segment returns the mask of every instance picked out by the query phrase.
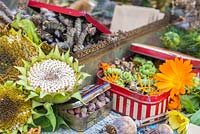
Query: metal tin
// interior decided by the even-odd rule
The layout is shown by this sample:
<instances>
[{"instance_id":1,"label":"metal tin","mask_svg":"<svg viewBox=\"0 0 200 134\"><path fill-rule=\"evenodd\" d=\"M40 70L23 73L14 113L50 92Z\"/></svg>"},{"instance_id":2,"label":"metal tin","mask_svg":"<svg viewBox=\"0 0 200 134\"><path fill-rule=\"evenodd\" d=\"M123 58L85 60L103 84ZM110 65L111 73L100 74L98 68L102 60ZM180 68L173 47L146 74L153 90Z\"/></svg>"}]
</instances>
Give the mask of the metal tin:
<instances>
[{"instance_id":1,"label":"metal tin","mask_svg":"<svg viewBox=\"0 0 200 134\"><path fill-rule=\"evenodd\" d=\"M105 92L111 88L111 85L108 83L104 83L101 85L97 85L93 87L92 87L86 91L83 92L82 95L83 102L86 104L90 101L97 97L99 95ZM71 100L66 103L59 105L60 109L71 109L83 106L83 103L79 101L74 101L73 99Z\"/></svg>"},{"instance_id":2,"label":"metal tin","mask_svg":"<svg viewBox=\"0 0 200 134\"><path fill-rule=\"evenodd\" d=\"M94 125L98 122L100 121L107 116L108 116L111 110L112 106L112 101L111 101L103 107L99 109L85 118L78 118L71 114L70 114L65 110L64 109L60 110L59 111L60 115L65 119L67 123L70 127L71 128L77 131L83 131L90 127Z\"/></svg>"},{"instance_id":3,"label":"metal tin","mask_svg":"<svg viewBox=\"0 0 200 134\"><path fill-rule=\"evenodd\" d=\"M93 24L97 29L103 33L107 34L111 34L111 33L106 27L101 24L96 20L90 16L90 15L83 11L79 11L77 10L64 7L54 5L50 4L47 4L42 2L38 2L33 0L29 0L28 6L30 7L37 8L45 8L47 9L55 12L64 14L75 17L83 17L89 22Z\"/></svg>"},{"instance_id":4,"label":"metal tin","mask_svg":"<svg viewBox=\"0 0 200 134\"><path fill-rule=\"evenodd\" d=\"M73 100L73 99L66 103L58 105L57 106L59 114L63 117L71 128L77 131L83 131L92 126L107 116L111 110L112 106L112 101L110 97L108 96L106 97L109 97L111 101L106 104L102 107L90 114L86 117L81 117L79 118L72 114L68 113L68 110L78 108L85 105L82 102ZM101 85L96 85L89 86L89 88L86 87L82 93L82 97L85 104L87 104L98 96L107 91L111 88L111 86L110 84L105 82L106 83L101 83Z\"/></svg>"},{"instance_id":5,"label":"metal tin","mask_svg":"<svg viewBox=\"0 0 200 134\"><path fill-rule=\"evenodd\" d=\"M116 112L121 114L129 116L134 119L141 120L161 114L165 113L167 111L167 107L169 99L169 92L154 96L143 95L123 87L121 87L113 83L109 83L111 84L111 88L109 91L113 101L112 109ZM102 79L103 74L100 70L97 74L98 79L97 82L99 84L106 82Z\"/></svg>"},{"instance_id":6,"label":"metal tin","mask_svg":"<svg viewBox=\"0 0 200 134\"><path fill-rule=\"evenodd\" d=\"M137 53L147 56L152 57L158 59L165 60L174 59L176 57L183 58L185 60L191 60L191 64L192 63L194 68L200 68L200 59L187 55L182 53L169 50L165 49L166 48L161 48L156 46L152 46L143 44L136 43L132 43L131 47L130 45L130 50L135 53Z\"/></svg>"}]
</instances>

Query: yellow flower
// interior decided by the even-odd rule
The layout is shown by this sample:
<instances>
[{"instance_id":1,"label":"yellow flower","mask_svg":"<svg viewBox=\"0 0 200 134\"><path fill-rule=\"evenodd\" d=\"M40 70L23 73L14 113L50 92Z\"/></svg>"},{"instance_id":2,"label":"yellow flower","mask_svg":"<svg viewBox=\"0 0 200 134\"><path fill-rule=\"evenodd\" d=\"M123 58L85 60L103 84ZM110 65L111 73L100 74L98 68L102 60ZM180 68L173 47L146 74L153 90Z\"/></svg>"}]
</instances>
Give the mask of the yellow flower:
<instances>
[{"instance_id":1,"label":"yellow flower","mask_svg":"<svg viewBox=\"0 0 200 134\"><path fill-rule=\"evenodd\" d=\"M180 99L177 99L177 96L179 96L181 94L185 94L185 86L186 86L190 87L194 85L192 79L195 75L195 73L191 73L192 69L192 65L190 61L191 60L184 61L181 59L175 58L175 60L166 60L166 62L164 64L160 65L159 69L161 73L157 73L154 78L158 81L154 84L160 92L169 92L170 90L170 98L174 100L179 100L177 101L172 101L169 103L178 103L177 106L172 109L179 109L180 107ZM175 96L176 98L174 98Z\"/></svg>"},{"instance_id":2,"label":"yellow flower","mask_svg":"<svg viewBox=\"0 0 200 134\"><path fill-rule=\"evenodd\" d=\"M187 118L181 113L175 110L171 110L173 111L169 111L167 114L168 118L168 120L170 127L174 130L178 130L176 131L180 134L186 134L187 130L188 122L189 124L189 119Z\"/></svg>"}]
</instances>

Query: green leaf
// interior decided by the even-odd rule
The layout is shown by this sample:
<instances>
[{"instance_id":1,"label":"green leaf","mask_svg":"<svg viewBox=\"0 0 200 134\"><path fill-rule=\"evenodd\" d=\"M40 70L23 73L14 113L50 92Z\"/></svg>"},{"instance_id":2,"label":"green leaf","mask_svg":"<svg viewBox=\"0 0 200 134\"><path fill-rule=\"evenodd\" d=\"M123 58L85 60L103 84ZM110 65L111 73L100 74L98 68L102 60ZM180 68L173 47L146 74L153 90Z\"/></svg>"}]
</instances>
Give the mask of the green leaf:
<instances>
[{"instance_id":1,"label":"green leaf","mask_svg":"<svg viewBox=\"0 0 200 134\"><path fill-rule=\"evenodd\" d=\"M25 86L26 87L27 86L27 82L23 80L20 80L16 82L18 85Z\"/></svg>"},{"instance_id":2,"label":"green leaf","mask_svg":"<svg viewBox=\"0 0 200 134\"><path fill-rule=\"evenodd\" d=\"M39 102L33 100L32 103L32 108L35 109L36 107L43 106L43 103Z\"/></svg>"},{"instance_id":3,"label":"green leaf","mask_svg":"<svg viewBox=\"0 0 200 134\"><path fill-rule=\"evenodd\" d=\"M84 66L82 65L78 67L78 72L80 72Z\"/></svg>"},{"instance_id":4,"label":"green leaf","mask_svg":"<svg viewBox=\"0 0 200 134\"><path fill-rule=\"evenodd\" d=\"M13 81L6 81L4 85L7 86L11 86L15 85Z\"/></svg>"},{"instance_id":5,"label":"green leaf","mask_svg":"<svg viewBox=\"0 0 200 134\"><path fill-rule=\"evenodd\" d=\"M36 127L36 125L34 123L32 116L28 119L27 123L28 125L32 125L32 126Z\"/></svg>"},{"instance_id":6,"label":"green leaf","mask_svg":"<svg viewBox=\"0 0 200 134\"><path fill-rule=\"evenodd\" d=\"M27 77L23 75L19 75L18 78L19 78L23 81L27 83Z\"/></svg>"},{"instance_id":7,"label":"green leaf","mask_svg":"<svg viewBox=\"0 0 200 134\"><path fill-rule=\"evenodd\" d=\"M70 97L77 99L83 103L84 104L86 103L84 102L80 93L81 92L77 92L75 93Z\"/></svg>"},{"instance_id":8,"label":"green leaf","mask_svg":"<svg viewBox=\"0 0 200 134\"><path fill-rule=\"evenodd\" d=\"M69 127L64 120L64 119L57 115L56 116L57 124L56 129L60 128L61 127L67 129L69 129Z\"/></svg>"},{"instance_id":9,"label":"green leaf","mask_svg":"<svg viewBox=\"0 0 200 134\"><path fill-rule=\"evenodd\" d=\"M183 108L185 108L186 111L190 113L192 113L196 112L196 111L192 103L191 96L189 98L189 95L182 95L181 98L181 104Z\"/></svg>"},{"instance_id":10,"label":"green leaf","mask_svg":"<svg viewBox=\"0 0 200 134\"><path fill-rule=\"evenodd\" d=\"M27 61L22 59L22 60L24 64L24 68L26 69L30 68L30 63Z\"/></svg>"},{"instance_id":11,"label":"green leaf","mask_svg":"<svg viewBox=\"0 0 200 134\"><path fill-rule=\"evenodd\" d=\"M26 75L26 69L23 67L19 67L15 66L15 68L19 70L22 74L23 75L27 76Z\"/></svg>"},{"instance_id":12,"label":"green leaf","mask_svg":"<svg viewBox=\"0 0 200 134\"><path fill-rule=\"evenodd\" d=\"M21 29L19 28L23 29L23 30L27 35L33 42L38 44L40 41L40 40L35 30L35 26L33 22L31 20L27 19L21 19L21 15L19 14L17 14L17 18L14 22L13 20L12 27L14 27L16 29Z\"/></svg>"},{"instance_id":13,"label":"green leaf","mask_svg":"<svg viewBox=\"0 0 200 134\"><path fill-rule=\"evenodd\" d=\"M39 96L38 94L32 91L31 91L27 99L27 100L32 99Z\"/></svg>"},{"instance_id":14,"label":"green leaf","mask_svg":"<svg viewBox=\"0 0 200 134\"><path fill-rule=\"evenodd\" d=\"M42 50L43 49L39 48L39 57L41 58L45 58L46 56Z\"/></svg>"},{"instance_id":15,"label":"green leaf","mask_svg":"<svg viewBox=\"0 0 200 134\"><path fill-rule=\"evenodd\" d=\"M19 127L19 130L21 133L29 131L28 130L28 125L26 123L26 125Z\"/></svg>"},{"instance_id":16,"label":"green leaf","mask_svg":"<svg viewBox=\"0 0 200 134\"><path fill-rule=\"evenodd\" d=\"M50 94L46 93L48 92L42 91L40 93L40 97L39 95L40 99L41 99Z\"/></svg>"},{"instance_id":17,"label":"green leaf","mask_svg":"<svg viewBox=\"0 0 200 134\"><path fill-rule=\"evenodd\" d=\"M190 117L191 123L192 123L196 125L200 126L200 109L195 113L193 114L191 118Z\"/></svg>"},{"instance_id":18,"label":"green leaf","mask_svg":"<svg viewBox=\"0 0 200 134\"><path fill-rule=\"evenodd\" d=\"M53 109L51 105L53 104L49 103L45 103L44 106L47 111L48 111L46 115L46 116L50 121L53 128L53 131L55 131L56 127L56 119Z\"/></svg>"},{"instance_id":19,"label":"green leaf","mask_svg":"<svg viewBox=\"0 0 200 134\"><path fill-rule=\"evenodd\" d=\"M52 130L52 128L50 120L48 119L44 116L41 117L34 120L34 121L37 126L41 126L42 131L51 132Z\"/></svg>"},{"instance_id":20,"label":"green leaf","mask_svg":"<svg viewBox=\"0 0 200 134\"><path fill-rule=\"evenodd\" d=\"M59 46L56 46L54 52L54 58L59 59L60 57L60 53L58 47Z\"/></svg>"}]
</instances>

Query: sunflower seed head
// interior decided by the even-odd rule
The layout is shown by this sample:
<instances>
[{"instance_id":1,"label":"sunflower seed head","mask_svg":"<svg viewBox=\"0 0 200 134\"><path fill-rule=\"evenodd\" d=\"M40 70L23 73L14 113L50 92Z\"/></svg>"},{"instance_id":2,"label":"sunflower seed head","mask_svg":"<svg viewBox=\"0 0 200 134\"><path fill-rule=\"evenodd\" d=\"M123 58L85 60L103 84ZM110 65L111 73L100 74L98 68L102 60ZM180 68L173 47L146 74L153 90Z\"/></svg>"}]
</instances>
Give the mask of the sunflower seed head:
<instances>
[{"instance_id":1,"label":"sunflower seed head","mask_svg":"<svg viewBox=\"0 0 200 134\"><path fill-rule=\"evenodd\" d=\"M75 85L76 79L74 70L67 64L64 62L57 60L47 59L49 60L43 60L45 61L35 63L30 69L29 73L28 74L28 80L30 81L30 85L35 89L39 87L42 91L46 91L50 93L53 93L65 90L68 91L72 90L74 85Z\"/></svg>"}]
</instances>

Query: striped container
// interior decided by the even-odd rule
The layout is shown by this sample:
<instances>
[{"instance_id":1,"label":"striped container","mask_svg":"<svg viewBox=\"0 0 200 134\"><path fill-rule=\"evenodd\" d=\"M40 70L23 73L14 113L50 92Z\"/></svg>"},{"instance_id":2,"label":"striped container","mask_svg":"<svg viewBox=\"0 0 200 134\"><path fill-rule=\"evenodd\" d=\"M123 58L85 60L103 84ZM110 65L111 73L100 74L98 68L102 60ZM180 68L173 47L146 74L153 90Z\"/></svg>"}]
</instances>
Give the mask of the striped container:
<instances>
[{"instance_id":1,"label":"striped container","mask_svg":"<svg viewBox=\"0 0 200 134\"><path fill-rule=\"evenodd\" d=\"M168 93L164 93L160 95L156 96L150 96L139 94L130 90L111 83L110 96L111 96L113 100L113 104L112 109L117 112L123 115L126 115L138 120L140 120L157 115L164 113L167 111L167 107L169 99L169 91ZM102 78L102 71L99 71L97 74L98 79L96 83L101 84L105 82Z\"/></svg>"}]
</instances>

